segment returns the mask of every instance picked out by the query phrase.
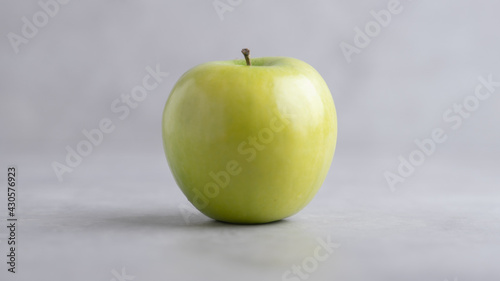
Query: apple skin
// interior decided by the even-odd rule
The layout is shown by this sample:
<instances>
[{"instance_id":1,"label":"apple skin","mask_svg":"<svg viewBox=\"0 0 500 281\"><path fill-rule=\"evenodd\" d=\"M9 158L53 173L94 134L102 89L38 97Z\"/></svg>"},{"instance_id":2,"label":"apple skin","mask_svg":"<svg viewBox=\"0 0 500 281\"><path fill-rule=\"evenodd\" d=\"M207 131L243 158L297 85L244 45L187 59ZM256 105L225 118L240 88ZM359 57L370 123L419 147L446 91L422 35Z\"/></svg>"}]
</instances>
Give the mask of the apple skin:
<instances>
[{"instance_id":1,"label":"apple skin","mask_svg":"<svg viewBox=\"0 0 500 281\"><path fill-rule=\"evenodd\" d=\"M199 211L216 220L233 223L249 224L273 222L295 214L308 204L320 188L329 170L335 149L337 134L337 120L335 106L327 85L318 72L310 65L297 59L282 57L252 58L252 66L247 66L244 60L220 61L205 63L192 68L179 79L172 90L165 106L162 123L164 148L169 166L178 185L187 198Z\"/></svg>"}]
</instances>

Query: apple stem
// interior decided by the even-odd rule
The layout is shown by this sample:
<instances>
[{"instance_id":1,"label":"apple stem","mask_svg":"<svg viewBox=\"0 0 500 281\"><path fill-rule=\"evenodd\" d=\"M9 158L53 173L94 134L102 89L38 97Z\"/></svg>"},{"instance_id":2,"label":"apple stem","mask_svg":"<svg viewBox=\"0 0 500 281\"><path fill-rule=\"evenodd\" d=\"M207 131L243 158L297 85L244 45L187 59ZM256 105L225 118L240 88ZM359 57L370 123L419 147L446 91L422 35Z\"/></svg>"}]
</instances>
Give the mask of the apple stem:
<instances>
[{"instance_id":1,"label":"apple stem","mask_svg":"<svg viewBox=\"0 0 500 281\"><path fill-rule=\"evenodd\" d=\"M241 51L245 58L247 66L251 66L250 55L250 50L246 48L242 49Z\"/></svg>"}]
</instances>

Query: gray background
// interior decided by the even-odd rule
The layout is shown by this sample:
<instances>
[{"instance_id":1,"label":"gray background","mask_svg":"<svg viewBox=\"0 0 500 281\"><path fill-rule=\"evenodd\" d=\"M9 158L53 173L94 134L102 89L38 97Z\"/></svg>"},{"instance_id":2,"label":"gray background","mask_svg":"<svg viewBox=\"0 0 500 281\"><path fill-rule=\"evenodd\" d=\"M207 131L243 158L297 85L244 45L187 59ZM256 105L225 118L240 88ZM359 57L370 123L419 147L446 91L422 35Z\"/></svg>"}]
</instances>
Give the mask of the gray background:
<instances>
[{"instance_id":1,"label":"gray background","mask_svg":"<svg viewBox=\"0 0 500 281\"><path fill-rule=\"evenodd\" d=\"M473 93L480 76L493 75L493 81L500 81L499 3L492 1L401 1L402 12L392 16L391 22L348 64L339 46L342 41L353 45L354 29L374 19L369 12L386 8L388 1L232 1L237 4L220 18L211 1L134 1L130 0L70 1L15 54L6 34L21 33L22 17L30 18L41 9L36 1L5 1L0 6L0 167L16 164L19 170L19 280L47 279L56 280L112 280L112 270L124 268L138 280L280 280L282 273L312 254L318 237L330 236L342 245L337 254L318 266L309 280L360 280L368 275L373 280L403 280L486 279L500 276L496 263L500 251L499 198L500 89L495 92L455 131L441 117L446 110ZM173 180L164 157L161 136L161 114L173 83L188 69L202 62L240 58L243 46L251 49L253 56L290 56L306 61L319 71L329 86L337 108L339 131L336 155L325 184L310 205L299 214L281 223L256 227L237 227L214 223L194 211L187 220L184 210L190 207ZM82 130L96 128L101 118L111 118L117 127L72 173L64 174L64 182L59 182L51 166L52 161L64 162L66 145L73 147L84 138ZM428 138L434 128L442 128L449 137L393 193L384 178L384 171L396 172L399 154L406 158L416 147L413 140ZM170 74L124 121L109 109L112 101L142 82L146 66L156 67ZM5 191L0 192L0 219L6 216ZM0 254L5 254L5 227L0 227ZM0 265L0 276L12 277ZM6 171L0 175L4 186Z\"/></svg>"}]
</instances>

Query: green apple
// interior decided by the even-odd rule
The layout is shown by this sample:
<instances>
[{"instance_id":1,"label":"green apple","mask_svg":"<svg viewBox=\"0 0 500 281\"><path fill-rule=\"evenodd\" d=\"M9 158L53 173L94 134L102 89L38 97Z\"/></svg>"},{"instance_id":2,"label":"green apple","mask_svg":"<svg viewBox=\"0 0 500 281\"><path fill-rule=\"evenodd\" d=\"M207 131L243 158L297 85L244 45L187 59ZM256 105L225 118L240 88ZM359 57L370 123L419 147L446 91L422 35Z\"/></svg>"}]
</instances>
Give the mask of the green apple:
<instances>
[{"instance_id":1,"label":"green apple","mask_svg":"<svg viewBox=\"0 0 500 281\"><path fill-rule=\"evenodd\" d=\"M329 170L335 149L337 134L337 118L332 96L324 80L314 68L301 60L284 57L266 57L249 59L249 50L244 48L245 60L218 61L201 64L187 71L177 82L171 92L164 110L162 127L164 147L169 166L178 185L189 201L200 211L209 217L225 222L249 224L276 221L295 214L308 204L320 188Z\"/></svg>"}]
</instances>

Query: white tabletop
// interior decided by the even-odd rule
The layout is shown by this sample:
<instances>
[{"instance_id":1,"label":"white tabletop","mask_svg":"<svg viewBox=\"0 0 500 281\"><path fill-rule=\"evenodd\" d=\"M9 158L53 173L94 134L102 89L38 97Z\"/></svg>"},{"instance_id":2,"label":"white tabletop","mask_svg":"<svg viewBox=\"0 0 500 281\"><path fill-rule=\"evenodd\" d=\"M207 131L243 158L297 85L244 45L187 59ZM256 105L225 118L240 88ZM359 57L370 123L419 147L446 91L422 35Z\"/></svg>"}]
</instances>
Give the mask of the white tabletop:
<instances>
[{"instance_id":1,"label":"white tabletop","mask_svg":"<svg viewBox=\"0 0 500 281\"><path fill-rule=\"evenodd\" d=\"M16 279L2 266L0 273L3 280L279 280L493 280L499 277L498 260L500 253L500 197L491 192L481 194L467 186L467 178L473 175L500 181L487 164L472 167L455 165L450 169L445 168L449 161L445 156L429 160L425 168L392 193L377 169L391 168L392 160L373 157L353 158L345 151L338 152L327 180L315 199L300 213L282 221L263 225L232 225L214 221L197 212L184 197L173 180L160 148L159 153L125 155L116 153L96 155L61 183L37 168L49 158L30 155L19 157L18 216L17 240L18 244ZM2 227L1 245L2 253L6 250L6 230ZM459 169L470 169L469 176ZM455 185L454 190L442 182ZM2 191L2 203L7 201ZM6 213L2 211L2 225ZM450 172L456 179L449 178Z\"/></svg>"}]
</instances>

